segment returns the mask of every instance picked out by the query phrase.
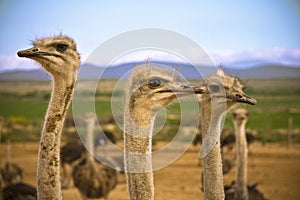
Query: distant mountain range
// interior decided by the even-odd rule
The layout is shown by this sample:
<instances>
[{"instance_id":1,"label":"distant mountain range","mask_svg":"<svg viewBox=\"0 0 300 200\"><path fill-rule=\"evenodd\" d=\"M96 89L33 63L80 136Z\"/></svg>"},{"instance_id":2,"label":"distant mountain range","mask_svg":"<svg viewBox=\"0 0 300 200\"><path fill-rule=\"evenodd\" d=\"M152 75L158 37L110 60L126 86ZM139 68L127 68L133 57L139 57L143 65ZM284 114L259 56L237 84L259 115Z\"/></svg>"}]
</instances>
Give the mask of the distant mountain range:
<instances>
[{"instance_id":1,"label":"distant mountain range","mask_svg":"<svg viewBox=\"0 0 300 200\"><path fill-rule=\"evenodd\" d=\"M232 68L225 66L225 71L229 74L245 78L300 78L300 67L292 67L280 65L266 64L242 69ZM118 78L124 76L128 72L134 68L138 63L125 63L123 64L117 65L106 68L90 64L83 64L80 69L79 74L80 79L98 79L100 76L106 78ZM0 81L17 80L48 80L51 78L42 68L37 70L23 70L4 72L0 73ZM184 77L189 78L200 78L208 75L214 72L216 68L208 66L201 66L196 69L191 65L178 63L166 62L164 63L160 62L160 64L169 66L175 69L181 73Z\"/></svg>"}]
</instances>

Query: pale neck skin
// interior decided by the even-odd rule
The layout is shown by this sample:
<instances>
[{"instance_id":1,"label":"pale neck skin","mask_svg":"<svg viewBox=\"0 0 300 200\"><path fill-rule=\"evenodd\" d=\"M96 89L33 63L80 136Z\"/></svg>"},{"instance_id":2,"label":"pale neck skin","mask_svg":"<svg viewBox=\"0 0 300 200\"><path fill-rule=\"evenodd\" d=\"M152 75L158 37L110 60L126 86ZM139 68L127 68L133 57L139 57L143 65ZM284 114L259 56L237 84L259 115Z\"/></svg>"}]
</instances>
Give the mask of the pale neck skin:
<instances>
[{"instance_id":1,"label":"pale neck skin","mask_svg":"<svg viewBox=\"0 0 300 200\"><path fill-rule=\"evenodd\" d=\"M53 88L51 97L41 136L41 140L39 149L37 177L38 197L39 200L57 200L62 199L61 185L60 174L60 147L62 130L69 105L71 101L72 96L75 82L76 78L76 73L75 75L64 77L66 76L53 76Z\"/></svg>"},{"instance_id":2,"label":"pale neck skin","mask_svg":"<svg viewBox=\"0 0 300 200\"><path fill-rule=\"evenodd\" d=\"M152 132L155 115L151 115L150 110L145 108L138 107L137 105L133 105L134 100L130 100L129 104L131 108L127 108L125 111L124 120L124 127L125 149L124 153L125 163L125 169L130 200L150 200L154 199L154 187L153 183L152 162L151 156L152 146L151 142L152 138Z\"/></svg>"},{"instance_id":3,"label":"pale neck skin","mask_svg":"<svg viewBox=\"0 0 300 200\"><path fill-rule=\"evenodd\" d=\"M212 110L212 105L210 100L206 101L202 102L201 111L201 123L203 139L202 144L204 144L205 138L207 136L209 137L214 135L215 139L217 137L217 141L210 141L214 143L208 145L214 145L211 150L203 160L204 194L204 200L224 200L225 198L223 182L222 159L221 155L220 142L220 133L222 117L225 111L220 110L216 109Z\"/></svg>"},{"instance_id":4,"label":"pale neck skin","mask_svg":"<svg viewBox=\"0 0 300 200\"><path fill-rule=\"evenodd\" d=\"M247 158L248 154L247 143L245 132L245 129L246 119L242 120L234 120L233 122L234 124L236 141L237 157L236 164L237 168L236 177L236 181L237 187L235 195L235 199L243 200L247 200L249 199L248 195L247 182Z\"/></svg>"},{"instance_id":5,"label":"pale neck skin","mask_svg":"<svg viewBox=\"0 0 300 200\"><path fill-rule=\"evenodd\" d=\"M6 144L6 152L7 150L6 155L6 161L10 166L11 164L11 145L9 140Z\"/></svg>"},{"instance_id":6,"label":"pale neck skin","mask_svg":"<svg viewBox=\"0 0 300 200\"><path fill-rule=\"evenodd\" d=\"M93 135L95 123L95 118L87 116L88 118L86 119L87 127L86 142L88 150L88 152L86 152L87 156L87 158L90 160L88 161L94 162L94 152Z\"/></svg>"}]
</instances>

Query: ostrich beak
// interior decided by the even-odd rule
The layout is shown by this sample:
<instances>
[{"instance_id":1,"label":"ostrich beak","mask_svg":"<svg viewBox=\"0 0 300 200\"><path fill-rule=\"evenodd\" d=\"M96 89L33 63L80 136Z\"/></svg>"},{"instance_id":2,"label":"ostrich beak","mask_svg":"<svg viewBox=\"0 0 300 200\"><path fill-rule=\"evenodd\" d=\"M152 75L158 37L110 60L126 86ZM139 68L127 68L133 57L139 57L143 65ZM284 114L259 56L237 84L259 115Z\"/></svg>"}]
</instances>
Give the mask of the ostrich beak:
<instances>
[{"instance_id":1,"label":"ostrich beak","mask_svg":"<svg viewBox=\"0 0 300 200\"><path fill-rule=\"evenodd\" d=\"M22 50L18 51L17 54L19 57L29 57L36 56L38 52L38 49L36 48L28 48L30 49Z\"/></svg>"},{"instance_id":2,"label":"ostrich beak","mask_svg":"<svg viewBox=\"0 0 300 200\"><path fill-rule=\"evenodd\" d=\"M228 95L226 96L227 98L233 100L231 101L242 103L246 103L252 105L254 105L258 102L253 98L244 93L237 93L239 94Z\"/></svg>"},{"instance_id":3,"label":"ostrich beak","mask_svg":"<svg viewBox=\"0 0 300 200\"><path fill-rule=\"evenodd\" d=\"M33 47L34 48L31 48L23 50L18 51L17 54L20 57L25 57L27 58L41 56L53 56L58 57L58 55L51 53L41 51L37 48Z\"/></svg>"}]
</instances>

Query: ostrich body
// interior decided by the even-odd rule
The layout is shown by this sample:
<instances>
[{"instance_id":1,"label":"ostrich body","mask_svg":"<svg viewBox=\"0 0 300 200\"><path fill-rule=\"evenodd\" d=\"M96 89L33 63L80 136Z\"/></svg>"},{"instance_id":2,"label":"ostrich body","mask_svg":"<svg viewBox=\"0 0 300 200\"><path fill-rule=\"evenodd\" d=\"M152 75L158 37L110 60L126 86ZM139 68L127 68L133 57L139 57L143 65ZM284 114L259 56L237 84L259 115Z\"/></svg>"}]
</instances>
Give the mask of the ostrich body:
<instances>
[{"instance_id":1,"label":"ostrich body","mask_svg":"<svg viewBox=\"0 0 300 200\"><path fill-rule=\"evenodd\" d=\"M125 170L129 194L131 200L150 200L154 198L154 191L152 167L152 160L151 153L152 146L151 142L153 126L156 114L161 108L166 106L174 100L178 96L193 94L194 92L192 88L184 83L177 72L164 68L159 68L148 64L143 65L139 65L135 68L130 77L129 80L125 103L124 118L124 134L125 142L124 146Z\"/></svg>"},{"instance_id":2,"label":"ostrich body","mask_svg":"<svg viewBox=\"0 0 300 200\"><path fill-rule=\"evenodd\" d=\"M12 163L11 160L11 145L9 141L6 144L6 162L4 166L0 171L2 176L2 179L5 184L5 185L9 185L17 183L22 181L23 175L23 171L21 167L15 163Z\"/></svg>"},{"instance_id":3,"label":"ostrich body","mask_svg":"<svg viewBox=\"0 0 300 200\"><path fill-rule=\"evenodd\" d=\"M61 161L63 166L66 163L71 164L77 160L81 158L82 154L85 152L85 148L81 143L80 141L76 141L72 142L69 142L64 146L61 148Z\"/></svg>"},{"instance_id":4,"label":"ostrich body","mask_svg":"<svg viewBox=\"0 0 300 200\"><path fill-rule=\"evenodd\" d=\"M258 183L255 183L251 185L247 185L247 188L249 196L249 200L269 200L264 197L264 196L257 188ZM238 200L235 197L237 186L237 185L234 181L229 185L224 186L225 192L225 200Z\"/></svg>"},{"instance_id":5,"label":"ostrich body","mask_svg":"<svg viewBox=\"0 0 300 200\"><path fill-rule=\"evenodd\" d=\"M222 161L220 145L220 138L222 118L230 107L238 102L243 103L247 103L252 105L256 104L256 100L246 95L243 91L243 86L238 79L224 74L223 68L219 68L217 74L211 76L207 78L206 83L203 89L203 95L200 96L201 108L201 122L203 142L202 148L199 155L203 158L204 182L204 199L209 200L222 200L225 198L223 182Z\"/></svg>"},{"instance_id":6,"label":"ostrich body","mask_svg":"<svg viewBox=\"0 0 300 200\"><path fill-rule=\"evenodd\" d=\"M35 188L31 186L24 183L18 183L10 185L9 185L3 188L1 192L2 198L0 197L1 200L37 200L37 192Z\"/></svg>"},{"instance_id":7,"label":"ostrich body","mask_svg":"<svg viewBox=\"0 0 300 200\"><path fill-rule=\"evenodd\" d=\"M2 170L1 168L1 173L3 180L5 184L5 185L9 185L14 184L20 182L21 182L22 178L22 174L23 172L22 168L20 168L17 164L13 163L6 163Z\"/></svg>"},{"instance_id":8,"label":"ostrich body","mask_svg":"<svg viewBox=\"0 0 300 200\"><path fill-rule=\"evenodd\" d=\"M236 138L235 134L231 134L227 135L224 139L221 140L221 146L222 148L226 146L230 146L231 144L235 144L236 142ZM255 136L253 134L246 132L246 136L247 146L248 146L255 141Z\"/></svg>"},{"instance_id":9,"label":"ostrich body","mask_svg":"<svg viewBox=\"0 0 300 200\"><path fill-rule=\"evenodd\" d=\"M235 182L230 185L225 187L226 200L265 200L263 194L256 188L257 184L255 184L248 186L247 183L247 162L248 154L247 141L245 131L245 126L247 121L248 111L242 108L240 108L233 111L233 121L235 132L237 154L236 163L237 168Z\"/></svg>"},{"instance_id":10,"label":"ostrich body","mask_svg":"<svg viewBox=\"0 0 300 200\"><path fill-rule=\"evenodd\" d=\"M72 173L75 186L78 188L83 199L92 198L99 198L103 197L107 199L109 192L116 187L117 183L117 170L110 168L95 160L93 156L94 150L93 137L94 125L96 117L91 114L88 114L86 119L87 125L87 133L86 138L87 146L89 151L90 152L86 151L85 156L74 168Z\"/></svg>"},{"instance_id":11,"label":"ostrich body","mask_svg":"<svg viewBox=\"0 0 300 200\"><path fill-rule=\"evenodd\" d=\"M18 52L18 56L32 59L38 62L47 72L51 74L53 81L53 87L50 101L45 119L40 142L38 160L37 178L38 196L39 200L50 199L55 200L62 199L60 176L60 147L62 130L67 111L72 97L73 91L77 77L77 71L80 65L80 56L77 51L75 42L68 37L59 35L59 36L45 38L36 40L33 44L33 48L23 50Z\"/></svg>"},{"instance_id":12,"label":"ostrich body","mask_svg":"<svg viewBox=\"0 0 300 200\"><path fill-rule=\"evenodd\" d=\"M72 132L67 136L67 140L66 144L62 147L61 148L61 153L60 151L61 156L61 160L62 164L63 164L67 163L71 165L72 163L81 158L82 154L85 152L85 148L81 141L81 140L77 132Z\"/></svg>"},{"instance_id":13,"label":"ostrich body","mask_svg":"<svg viewBox=\"0 0 300 200\"><path fill-rule=\"evenodd\" d=\"M4 181L2 175L2 173L0 173L0 200L36 200L37 198L37 192L35 188L25 183L19 182L16 183L6 182L6 186L4 188Z\"/></svg>"},{"instance_id":14,"label":"ostrich body","mask_svg":"<svg viewBox=\"0 0 300 200\"><path fill-rule=\"evenodd\" d=\"M67 167L67 165L70 165L72 169L77 163L83 155L85 151L85 148L81 142L79 138L77 139L72 140L74 141L70 141L65 145L61 148L61 153L60 151L61 158L61 162L63 178L62 185L63 188L67 188L69 187L72 176L71 177L71 172L68 172Z\"/></svg>"}]
</instances>

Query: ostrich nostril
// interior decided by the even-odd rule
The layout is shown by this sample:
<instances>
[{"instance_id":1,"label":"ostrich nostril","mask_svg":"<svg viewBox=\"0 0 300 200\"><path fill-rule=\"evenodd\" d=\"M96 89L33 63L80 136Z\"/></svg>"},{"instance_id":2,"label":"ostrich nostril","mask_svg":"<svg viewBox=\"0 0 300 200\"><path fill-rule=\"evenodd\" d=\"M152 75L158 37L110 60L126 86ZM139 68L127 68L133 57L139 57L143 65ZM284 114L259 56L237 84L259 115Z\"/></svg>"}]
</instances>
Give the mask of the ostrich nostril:
<instances>
[{"instance_id":1,"label":"ostrich nostril","mask_svg":"<svg viewBox=\"0 0 300 200\"><path fill-rule=\"evenodd\" d=\"M238 98L242 98L243 96L239 94L235 94L235 97Z\"/></svg>"}]
</instances>

